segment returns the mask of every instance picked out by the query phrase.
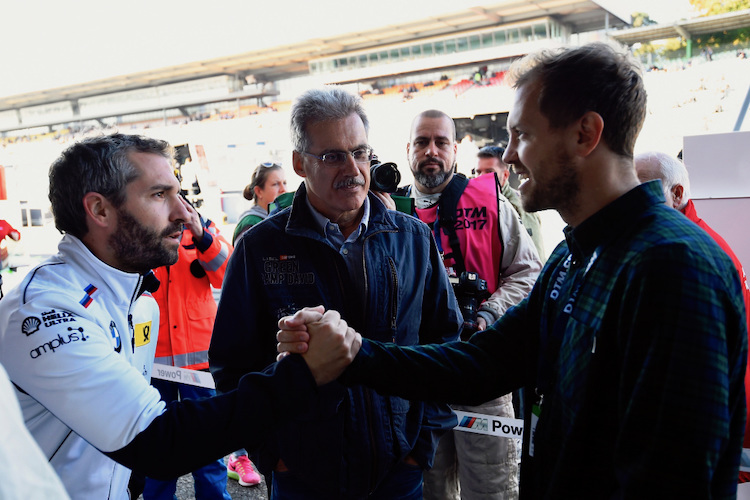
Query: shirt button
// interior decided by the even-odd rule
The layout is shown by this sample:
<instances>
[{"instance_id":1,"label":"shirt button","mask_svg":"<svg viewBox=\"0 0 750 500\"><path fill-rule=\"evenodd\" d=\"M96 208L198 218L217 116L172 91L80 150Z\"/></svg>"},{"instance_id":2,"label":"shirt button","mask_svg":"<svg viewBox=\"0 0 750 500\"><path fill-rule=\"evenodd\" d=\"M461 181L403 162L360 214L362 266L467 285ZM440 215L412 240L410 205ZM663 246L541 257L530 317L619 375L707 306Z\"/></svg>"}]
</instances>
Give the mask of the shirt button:
<instances>
[{"instance_id":1,"label":"shirt button","mask_svg":"<svg viewBox=\"0 0 750 500\"><path fill-rule=\"evenodd\" d=\"M348 249L342 249L342 253L345 255L348 255Z\"/></svg>"}]
</instances>

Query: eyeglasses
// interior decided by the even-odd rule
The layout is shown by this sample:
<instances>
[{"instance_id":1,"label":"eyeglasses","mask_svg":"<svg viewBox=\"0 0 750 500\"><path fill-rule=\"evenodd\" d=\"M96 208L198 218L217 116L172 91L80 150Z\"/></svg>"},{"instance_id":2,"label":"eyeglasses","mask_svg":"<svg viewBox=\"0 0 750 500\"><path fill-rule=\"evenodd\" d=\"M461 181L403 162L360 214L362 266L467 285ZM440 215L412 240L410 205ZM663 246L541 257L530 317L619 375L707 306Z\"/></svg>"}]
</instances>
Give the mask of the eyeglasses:
<instances>
[{"instance_id":1,"label":"eyeglasses","mask_svg":"<svg viewBox=\"0 0 750 500\"><path fill-rule=\"evenodd\" d=\"M315 158L323 162L323 164L330 166L335 166L343 164L347 161L348 156L352 157L356 163L369 163L372 158L373 150L369 148L360 148L353 151L337 151L326 153L321 156L316 155L308 152L302 151L302 153Z\"/></svg>"}]
</instances>

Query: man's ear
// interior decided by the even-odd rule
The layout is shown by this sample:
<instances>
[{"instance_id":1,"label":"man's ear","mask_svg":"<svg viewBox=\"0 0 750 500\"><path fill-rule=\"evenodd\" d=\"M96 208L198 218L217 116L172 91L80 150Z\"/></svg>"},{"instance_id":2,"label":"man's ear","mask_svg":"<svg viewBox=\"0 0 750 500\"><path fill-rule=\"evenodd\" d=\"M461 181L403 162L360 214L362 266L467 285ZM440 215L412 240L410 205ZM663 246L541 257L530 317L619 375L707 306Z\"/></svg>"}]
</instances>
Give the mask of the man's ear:
<instances>
[{"instance_id":1,"label":"man's ear","mask_svg":"<svg viewBox=\"0 0 750 500\"><path fill-rule=\"evenodd\" d=\"M302 177L307 177L306 173L304 169L303 162L302 154L294 150L292 159L293 161L293 168L295 172L298 175Z\"/></svg>"},{"instance_id":2,"label":"man's ear","mask_svg":"<svg viewBox=\"0 0 750 500\"><path fill-rule=\"evenodd\" d=\"M577 146L578 152L581 156L588 156L600 143L604 125L603 118L597 112L589 111L580 118L577 132L578 136Z\"/></svg>"},{"instance_id":3,"label":"man's ear","mask_svg":"<svg viewBox=\"0 0 750 500\"><path fill-rule=\"evenodd\" d=\"M99 193L93 192L89 192L84 195L83 200L83 205L88 219L91 223L101 227L106 227L113 223L113 218L115 211L113 205L104 196Z\"/></svg>"},{"instance_id":4,"label":"man's ear","mask_svg":"<svg viewBox=\"0 0 750 500\"><path fill-rule=\"evenodd\" d=\"M684 187L680 184L675 184L671 189L673 200L673 208L679 209L686 203L683 199L684 195Z\"/></svg>"}]
</instances>

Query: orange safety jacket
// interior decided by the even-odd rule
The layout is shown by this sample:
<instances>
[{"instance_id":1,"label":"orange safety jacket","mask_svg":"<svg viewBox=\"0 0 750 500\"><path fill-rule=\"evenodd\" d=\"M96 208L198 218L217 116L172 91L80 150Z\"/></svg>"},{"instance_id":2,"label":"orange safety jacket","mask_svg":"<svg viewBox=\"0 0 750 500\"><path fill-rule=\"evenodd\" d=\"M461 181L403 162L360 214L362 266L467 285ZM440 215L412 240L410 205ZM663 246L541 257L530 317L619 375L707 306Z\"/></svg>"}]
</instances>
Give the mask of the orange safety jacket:
<instances>
[{"instance_id":1,"label":"orange safety jacket","mask_svg":"<svg viewBox=\"0 0 750 500\"><path fill-rule=\"evenodd\" d=\"M208 350L216 314L217 306L212 293L211 286L217 289L221 288L227 264L233 249L232 245L221 235L213 222L204 220L204 237L199 241L195 241L191 232L186 228L183 233L177 263L171 266L164 266L153 270L161 284L153 295L160 307L160 326L156 352L155 363L192 369L201 370L208 368Z\"/></svg>"}]
</instances>

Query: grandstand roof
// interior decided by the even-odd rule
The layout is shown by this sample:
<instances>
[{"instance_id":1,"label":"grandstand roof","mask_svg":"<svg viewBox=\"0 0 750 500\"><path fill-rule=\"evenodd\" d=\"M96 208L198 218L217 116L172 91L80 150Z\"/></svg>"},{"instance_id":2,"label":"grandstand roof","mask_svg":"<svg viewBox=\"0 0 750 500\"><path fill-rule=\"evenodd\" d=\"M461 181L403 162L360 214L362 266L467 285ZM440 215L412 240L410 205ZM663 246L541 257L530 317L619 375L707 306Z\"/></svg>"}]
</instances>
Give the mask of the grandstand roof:
<instances>
[{"instance_id":1,"label":"grandstand roof","mask_svg":"<svg viewBox=\"0 0 750 500\"><path fill-rule=\"evenodd\" d=\"M702 17L686 20L678 21L672 24L658 24L610 32L608 36L622 43L630 45L639 42L643 43L662 39L680 37L687 39L706 34L749 27L750 23L750 9L707 17Z\"/></svg>"},{"instance_id":2,"label":"grandstand roof","mask_svg":"<svg viewBox=\"0 0 750 500\"><path fill-rule=\"evenodd\" d=\"M460 10L452 13L399 23L368 30L321 38L245 53L125 75L45 90L0 98L0 111L10 110L62 101L70 100L221 75L235 75L241 78L251 74L260 82L277 80L308 73L308 61L311 59L423 38L494 26L548 16L572 27L574 32L582 32L609 27L621 27L627 24L591 0L502 0L494 4Z\"/></svg>"}]
</instances>

